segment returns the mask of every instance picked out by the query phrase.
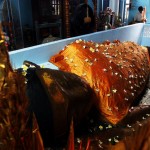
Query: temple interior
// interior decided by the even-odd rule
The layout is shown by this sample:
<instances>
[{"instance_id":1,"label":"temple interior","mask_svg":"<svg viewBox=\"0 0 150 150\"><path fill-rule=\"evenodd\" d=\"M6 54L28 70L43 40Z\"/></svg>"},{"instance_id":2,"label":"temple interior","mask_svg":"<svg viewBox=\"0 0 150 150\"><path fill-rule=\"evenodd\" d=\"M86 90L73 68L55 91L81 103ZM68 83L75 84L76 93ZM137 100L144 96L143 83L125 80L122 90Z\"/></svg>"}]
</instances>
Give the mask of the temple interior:
<instances>
[{"instance_id":1,"label":"temple interior","mask_svg":"<svg viewBox=\"0 0 150 150\"><path fill-rule=\"evenodd\" d=\"M0 101L0 150L84 150L150 150L150 0L60 0L0 0Z\"/></svg>"},{"instance_id":2,"label":"temple interior","mask_svg":"<svg viewBox=\"0 0 150 150\"><path fill-rule=\"evenodd\" d=\"M9 42L10 44L9 49L10 51L32 46L44 43L76 36L105 30L113 29L135 23L134 18L135 15L138 11L139 6L147 7L146 12L146 20L147 18L146 24L150 23L149 1L148 0L142 1L138 0L116 0L115 2L112 0L80 0L76 1L72 0L51 0L53 1L45 0L21 0L23 1L15 0L17 1L9 0L1 0L0 8L1 18L1 23L4 31L9 38ZM84 26L82 19L87 17L91 17L91 21L87 27ZM82 3L88 4L89 8L88 8Z\"/></svg>"}]
</instances>

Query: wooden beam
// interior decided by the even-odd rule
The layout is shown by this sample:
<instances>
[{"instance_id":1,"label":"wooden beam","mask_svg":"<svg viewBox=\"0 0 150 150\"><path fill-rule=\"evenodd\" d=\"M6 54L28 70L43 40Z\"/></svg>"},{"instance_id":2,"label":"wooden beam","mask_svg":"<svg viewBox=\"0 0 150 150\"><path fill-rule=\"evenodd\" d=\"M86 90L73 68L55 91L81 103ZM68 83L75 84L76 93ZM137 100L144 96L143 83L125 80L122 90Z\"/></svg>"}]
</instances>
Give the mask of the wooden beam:
<instances>
[{"instance_id":1,"label":"wooden beam","mask_svg":"<svg viewBox=\"0 0 150 150\"><path fill-rule=\"evenodd\" d=\"M71 37L70 36L70 21L69 17L70 19L69 10L69 0L65 0L65 12L64 10L65 14L65 30L66 34L65 32L67 38Z\"/></svg>"},{"instance_id":2,"label":"wooden beam","mask_svg":"<svg viewBox=\"0 0 150 150\"><path fill-rule=\"evenodd\" d=\"M94 11L95 23L95 28L94 30L96 33L98 26L97 13L97 0L92 0L94 5Z\"/></svg>"}]
</instances>

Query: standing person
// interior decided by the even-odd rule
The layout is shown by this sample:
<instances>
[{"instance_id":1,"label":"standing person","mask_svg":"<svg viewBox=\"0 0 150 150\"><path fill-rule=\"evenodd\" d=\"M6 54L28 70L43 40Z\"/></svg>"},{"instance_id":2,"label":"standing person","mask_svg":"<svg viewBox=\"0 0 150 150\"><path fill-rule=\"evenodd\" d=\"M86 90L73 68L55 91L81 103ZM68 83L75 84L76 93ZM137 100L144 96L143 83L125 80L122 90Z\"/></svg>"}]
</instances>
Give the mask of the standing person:
<instances>
[{"instance_id":1,"label":"standing person","mask_svg":"<svg viewBox=\"0 0 150 150\"><path fill-rule=\"evenodd\" d=\"M138 11L137 14L135 15L134 20L136 23L140 23L140 22L146 22L146 18L144 17L145 15L146 10L144 10L144 8L141 6L138 7ZM144 11L143 10L144 10Z\"/></svg>"},{"instance_id":2,"label":"standing person","mask_svg":"<svg viewBox=\"0 0 150 150\"><path fill-rule=\"evenodd\" d=\"M146 22L147 21L146 16L146 7L144 7L143 10L142 14L145 21Z\"/></svg>"}]
</instances>

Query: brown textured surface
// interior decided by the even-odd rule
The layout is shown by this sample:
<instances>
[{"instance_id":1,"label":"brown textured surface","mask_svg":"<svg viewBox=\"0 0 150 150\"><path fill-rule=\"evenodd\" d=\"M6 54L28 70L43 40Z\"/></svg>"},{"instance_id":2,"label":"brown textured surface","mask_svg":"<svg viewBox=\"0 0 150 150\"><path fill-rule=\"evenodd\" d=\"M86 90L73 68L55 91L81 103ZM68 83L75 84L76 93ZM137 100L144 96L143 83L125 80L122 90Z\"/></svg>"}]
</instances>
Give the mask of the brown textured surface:
<instances>
[{"instance_id":1,"label":"brown textured surface","mask_svg":"<svg viewBox=\"0 0 150 150\"><path fill-rule=\"evenodd\" d=\"M84 126L80 131L87 127L87 131L82 134L76 135L76 131L74 140L75 144L75 149L86 149L90 150L94 149L95 150L100 149L109 150L113 149L114 150L141 150L144 145L150 146L150 144L148 140L150 136L150 125L149 127L150 119L150 106L140 106L136 107L132 107L129 111L126 117L121 122L116 125L112 125L108 123L104 122L102 122L99 120L96 121L93 116L92 118L85 123L84 121ZM73 141L68 141L70 142L69 144L73 143ZM143 150L148 150L150 149L146 148Z\"/></svg>"},{"instance_id":2,"label":"brown textured surface","mask_svg":"<svg viewBox=\"0 0 150 150\"><path fill-rule=\"evenodd\" d=\"M68 45L61 51L57 54L51 57L49 61L57 66L62 70L74 73L84 78L90 85L94 89L98 99L97 104L98 107L103 116L109 121L114 124L118 123L121 120L125 117L129 109L132 104L138 97L144 89L150 72L149 67L149 57L147 49L136 44L132 42L124 42L122 43L118 41L111 43L107 41L102 44L89 41L76 40L76 41Z\"/></svg>"}]
</instances>

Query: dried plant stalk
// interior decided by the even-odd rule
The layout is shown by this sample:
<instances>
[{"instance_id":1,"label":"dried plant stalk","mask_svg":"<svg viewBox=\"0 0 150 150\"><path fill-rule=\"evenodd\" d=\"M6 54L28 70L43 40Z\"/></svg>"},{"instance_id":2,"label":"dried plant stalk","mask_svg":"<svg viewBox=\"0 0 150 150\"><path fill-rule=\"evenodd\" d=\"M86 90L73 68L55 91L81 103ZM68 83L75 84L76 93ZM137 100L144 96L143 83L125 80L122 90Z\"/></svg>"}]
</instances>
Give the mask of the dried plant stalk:
<instances>
[{"instance_id":1,"label":"dried plant stalk","mask_svg":"<svg viewBox=\"0 0 150 150\"><path fill-rule=\"evenodd\" d=\"M42 140L39 132L37 123L34 116L31 112L28 111L29 103L28 99L26 95L26 89L25 80L24 76L19 73L18 72L13 70L11 66L8 53L7 48L4 41L2 39L0 42L0 132L0 149L3 150L27 150L25 149L32 150L42 150L44 149Z\"/></svg>"}]
</instances>

